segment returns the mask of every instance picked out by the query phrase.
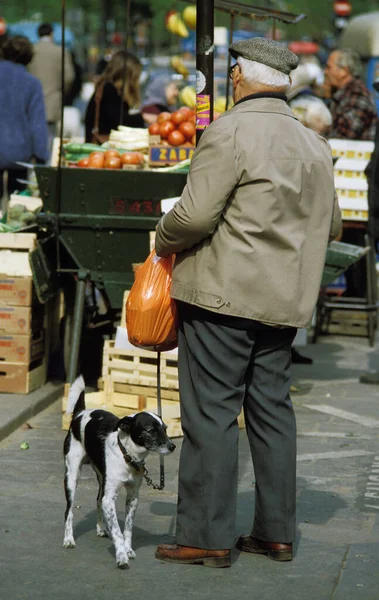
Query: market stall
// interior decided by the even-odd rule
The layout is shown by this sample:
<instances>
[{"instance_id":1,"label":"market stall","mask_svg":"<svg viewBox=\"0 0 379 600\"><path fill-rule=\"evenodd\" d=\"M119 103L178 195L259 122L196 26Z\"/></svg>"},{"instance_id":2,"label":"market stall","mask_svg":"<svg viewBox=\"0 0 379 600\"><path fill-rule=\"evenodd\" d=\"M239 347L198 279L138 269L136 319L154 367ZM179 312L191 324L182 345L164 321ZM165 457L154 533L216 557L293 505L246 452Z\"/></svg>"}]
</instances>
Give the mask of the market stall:
<instances>
[{"instance_id":1,"label":"market stall","mask_svg":"<svg viewBox=\"0 0 379 600\"><path fill-rule=\"evenodd\" d=\"M41 237L38 249L33 253L32 260L35 281L41 300L47 299L58 285L63 288L66 302L65 334L67 381L71 382L76 378L87 283L91 282L95 289L103 293L111 320L116 312L121 310L123 293L133 283L133 264L142 262L149 252L149 233L154 231L161 214L161 199L180 196L186 180L186 171L196 143L213 118L213 17L215 9L228 12L231 17L231 38L232 40L235 16L247 16L252 19L271 19L293 23L304 17L227 0L197 0L196 39L196 116L187 105L187 111L170 117L164 125L169 132L164 133L164 127L146 132L145 147L126 145L126 127L111 133L109 142L102 149L76 148L63 140L63 111L60 143L56 167L39 167L35 169L43 203L43 211L37 216ZM105 163L103 157L94 156L93 151L108 153L110 162ZM144 156L129 161L130 155L143 151ZM62 1L62 24L64 28L65 8ZM184 167L175 172L175 165ZM117 155L109 156L112 148ZM130 1L125 9L130 12Z\"/></svg>"}]
</instances>

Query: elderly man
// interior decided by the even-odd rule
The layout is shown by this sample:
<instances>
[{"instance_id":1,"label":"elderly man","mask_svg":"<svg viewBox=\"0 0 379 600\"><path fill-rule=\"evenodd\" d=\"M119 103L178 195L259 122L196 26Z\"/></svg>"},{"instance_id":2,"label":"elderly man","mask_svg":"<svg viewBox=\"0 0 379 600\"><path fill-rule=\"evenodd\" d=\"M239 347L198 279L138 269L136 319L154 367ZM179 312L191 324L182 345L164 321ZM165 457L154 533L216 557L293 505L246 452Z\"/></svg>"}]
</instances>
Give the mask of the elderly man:
<instances>
[{"instance_id":1,"label":"elderly man","mask_svg":"<svg viewBox=\"0 0 379 600\"><path fill-rule=\"evenodd\" d=\"M377 117L376 107L371 94L360 78L362 67L359 55L351 49L334 50L329 57L325 69L325 83L329 88L331 95L330 109L333 121L329 134L329 138L341 138L359 140L374 140ZM348 269L345 274L346 282L346 288L344 295L348 297L366 297L367 280L366 265L364 261L360 261ZM353 227L347 225L344 229L342 241L348 243L365 246L365 227Z\"/></svg>"},{"instance_id":2,"label":"elderly man","mask_svg":"<svg viewBox=\"0 0 379 600\"><path fill-rule=\"evenodd\" d=\"M371 94L360 78L362 67L359 55L351 49L334 50L329 57L325 69L325 82L331 95L331 101L330 108L333 120L332 128L329 134L329 138L342 138L360 140L373 140L375 136L375 129L377 118L377 113L375 104Z\"/></svg>"},{"instance_id":3,"label":"elderly man","mask_svg":"<svg viewBox=\"0 0 379 600\"><path fill-rule=\"evenodd\" d=\"M235 106L206 129L194 154L187 183L180 200L160 221L156 234L156 252L161 256L176 255L171 294L177 301L180 319L179 334L179 371L182 425L184 434L179 473L176 544L158 546L155 557L169 562L196 563L214 567L230 567L230 549L234 546L238 471L238 414L244 408L246 427L255 469L255 513L251 535L241 536L237 544L242 551L267 555L274 560L292 560L292 543L295 537L296 430L294 413L289 393L291 380L291 347L297 328L309 325L318 294L327 244L340 230L340 213L335 200L331 151L326 141L297 121L286 103L286 94L290 85L289 72L297 66L297 56L277 42L261 37L231 44L230 52L237 62L231 69Z\"/></svg>"}]
</instances>

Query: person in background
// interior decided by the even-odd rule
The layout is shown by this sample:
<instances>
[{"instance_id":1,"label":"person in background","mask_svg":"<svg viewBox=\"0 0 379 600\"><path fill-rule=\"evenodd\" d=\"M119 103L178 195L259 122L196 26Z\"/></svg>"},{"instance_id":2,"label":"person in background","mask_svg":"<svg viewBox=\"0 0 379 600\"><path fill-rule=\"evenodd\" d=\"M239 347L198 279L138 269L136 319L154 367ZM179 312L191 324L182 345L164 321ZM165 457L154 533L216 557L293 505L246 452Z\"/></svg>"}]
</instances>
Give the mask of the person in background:
<instances>
[{"instance_id":1,"label":"person in background","mask_svg":"<svg viewBox=\"0 0 379 600\"><path fill-rule=\"evenodd\" d=\"M230 549L234 546L238 472L238 415L243 407L255 474L255 512L251 534L239 537L237 547L244 552L266 555L277 561L292 561L296 507L296 421L290 396L291 374L291 347L297 328L308 326L317 300L328 242L340 232L341 217L335 192L331 151L327 141L299 123L288 106L286 94L290 86L289 72L297 67L298 58L283 45L270 39L258 37L232 44L228 50L236 62L231 68L234 106L215 121L204 131L193 156L186 186L179 201L158 223L155 244L157 256L176 255L171 290L178 308L179 378L181 421L184 434L180 460L176 531L176 543L158 545L156 557L164 561L226 568L231 565Z\"/></svg>"},{"instance_id":2,"label":"person in background","mask_svg":"<svg viewBox=\"0 0 379 600\"><path fill-rule=\"evenodd\" d=\"M34 54L33 59L28 68L29 72L40 80L43 88L44 97L47 121L49 132L49 147L51 148L53 139L57 134L57 124L60 119L61 114L62 94L62 49L54 43L52 26L48 23L42 23L38 29L38 33L40 40L34 47ZM64 79L64 90L66 94L74 80L75 74L70 53L66 49L65 56Z\"/></svg>"},{"instance_id":3,"label":"person in background","mask_svg":"<svg viewBox=\"0 0 379 600\"><path fill-rule=\"evenodd\" d=\"M315 92L314 87L315 76L308 64L300 64L294 72L290 74L291 80L291 87L288 93L288 103L292 110L297 107L305 110L309 103L315 101L320 101Z\"/></svg>"},{"instance_id":4,"label":"person in background","mask_svg":"<svg viewBox=\"0 0 379 600\"><path fill-rule=\"evenodd\" d=\"M329 55L325 69L325 84L327 93L330 97L330 109L333 121L328 138L335 138L355 140L374 140L377 121L377 112L374 100L371 93L364 84L361 78L362 66L359 55L351 49L341 49L334 51ZM347 297L358 298L366 298L367 280L366 262L361 260L347 269L345 273L346 289L343 295ZM346 224L340 241L361 246L365 246L365 237L366 229L364 224Z\"/></svg>"},{"instance_id":5,"label":"person in background","mask_svg":"<svg viewBox=\"0 0 379 600\"><path fill-rule=\"evenodd\" d=\"M2 35L0 35L0 61L3 57L3 49L2 51L3 46L9 37L7 32L6 32Z\"/></svg>"},{"instance_id":6,"label":"person in background","mask_svg":"<svg viewBox=\"0 0 379 600\"><path fill-rule=\"evenodd\" d=\"M77 59L75 51L71 51L70 54L73 67L74 71L74 78L72 82L67 91L65 91L64 102L64 106L74 106L75 101L79 98L82 89L83 79L83 69Z\"/></svg>"},{"instance_id":7,"label":"person in background","mask_svg":"<svg viewBox=\"0 0 379 600\"><path fill-rule=\"evenodd\" d=\"M15 191L24 189L24 185L19 183L16 179L27 179L27 169L19 166L17 161L44 163L48 160L48 140L43 93L41 84L37 78L27 72L26 67L32 59L33 53L33 47L27 38L20 36L6 39L2 47L3 57L0 63L0 200L4 193L4 174L6 170L8 179L7 190L9 195Z\"/></svg>"},{"instance_id":8,"label":"person in background","mask_svg":"<svg viewBox=\"0 0 379 600\"><path fill-rule=\"evenodd\" d=\"M167 76L157 76L147 85L142 103L141 112L146 123L150 124L156 121L160 112L173 112L176 108L179 95L179 90L178 85Z\"/></svg>"},{"instance_id":9,"label":"person in background","mask_svg":"<svg viewBox=\"0 0 379 600\"><path fill-rule=\"evenodd\" d=\"M361 79L362 67L359 55L351 49L340 49L332 52L329 56L324 71L327 94L330 98L330 109L333 121L330 133L330 138L335 138L361 140L374 140L377 117L377 111L372 95Z\"/></svg>"},{"instance_id":10,"label":"person in background","mask_svg":"<svg viewBox=\"0 0 379 600\"><path fill-rule=\"evenodd\" d=\"M305 126L311 129L320 135L328 138L332 124L332 117L331 113L327 107L322 101L310 103L305 112L303 122Z\"/></svg>"},{"instance_id":11,"label":"person in background","mask_svg":"<svg viewBox=\"0 0 379 600\"><path fill-rule=\"evenodd\" d=\"M291 87L287 95L288 100L288 104L296 118L305 126L313 130L321 135L326 136L330 129L332 118L329 110L321 99L316 95L314 90L319 74L319 67L312 63L305 63L300 65L290 74L291 80ZM312 364L313 360L305 355L301 354L295 346L297 337L294 344L291 349L291 355L292 363L297 364Z\"/></svg>"},{"instance_id":12,"label":"person in background","mask_svg":"<svg viewBox=\"0 0 379 600\"><path fill-rule=\"evenodd\" d=\"M129 52L121 50L113 54L104 71L98 80L93 94L88 105L85 117L85 136L86 142L102 143L107 140L112 129L117 129L118 125L141 128L145 126L144 119L140 113L132 114L130 110L140 104L140 78L142 66L138 58Z\"/></svg>"}]
</instances>

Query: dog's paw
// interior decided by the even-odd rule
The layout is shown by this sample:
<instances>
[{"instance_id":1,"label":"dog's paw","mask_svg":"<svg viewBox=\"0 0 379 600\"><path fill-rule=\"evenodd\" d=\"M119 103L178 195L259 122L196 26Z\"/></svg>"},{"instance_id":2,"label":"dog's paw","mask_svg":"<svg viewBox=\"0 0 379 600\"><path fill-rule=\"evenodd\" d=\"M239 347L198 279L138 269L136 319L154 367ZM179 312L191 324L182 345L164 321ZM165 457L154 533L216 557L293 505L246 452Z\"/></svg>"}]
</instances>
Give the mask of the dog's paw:
<instances>
[{"instance_id":1,"label":"dog's paw","mask_svg":"<svg viewBox=\"0 0 379 600\"><path fill-rule=\"evenodd\" d=\"M65 538L63 543L63 547L66 548L74 548L76 546L75 542L73 538Z\"/></svg>"},{"instance_id":2,"label":"dog's paw","mask_svg":"<svg viewBox=\"0 0 379 600\"><path fill-rule=\"evenodd\" d=\"M102 537L104 538L109 537L107 531L104 529L98 526L97 526L96 530L97 534L98 537Z\"/></svg>"},{"instance_id":3,"label":"dog's paw","mask_svg":"<svg viewBox=\"0 0 379 600\"><path fill-rule=\"evenodd\" d=\"M127 549L126 552L129 559L135 559L136 557L136 553L131 549Z\"/></svg>"},{"instance_id":4,"label":"dog's paw","mask_svg":"<svg viewBox=\"0 0 379 600\"><path fill-rule=\"evenodd\" d=\"M116 556L116 563L118 568L123 569L127 569L128 567L129 560L127 554L121 553Z\"/></svg>"}]
</instances>

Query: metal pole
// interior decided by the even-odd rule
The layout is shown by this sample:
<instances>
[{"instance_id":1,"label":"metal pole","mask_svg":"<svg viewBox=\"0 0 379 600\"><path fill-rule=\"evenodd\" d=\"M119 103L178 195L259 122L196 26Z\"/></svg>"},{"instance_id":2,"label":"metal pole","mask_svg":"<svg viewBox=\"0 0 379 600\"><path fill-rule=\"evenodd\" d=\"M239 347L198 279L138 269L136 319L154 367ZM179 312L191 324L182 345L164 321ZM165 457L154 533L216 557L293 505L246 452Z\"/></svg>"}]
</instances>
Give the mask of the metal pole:
<instances>
[{"instance_id":1,"label":"metal pole","mask_svg":"<svg viewBox=\"0 0 379 600\"><path fill-rule=\"evenodd\" d=\"M76 284L75 305L74 307L73 324L71 342L71 351L68 372L68 383L72 384L75 381L77 373L80 345L82 328L85 297L86 280L84 276L79 274L79 278Z\"/></svg>"},{"instance_id":2,"label":"metal pole","mask_svg":"<svg viewBox=\"0 0 379 600\"><path fill-rule=\"evenodd\" d=\"M65 51L66 47L65 42L65 17L66 9L65 0L61 0L61 33L62 37L61 46L62 53L61 56L61 96L60 117L59 148L56 183L55 216L55 231L56 243L57 265L57 272L60 273L60 213L61 203L62 181L62 153L64 124L64 104L65 82Z\"/></svg>"},{"instance_id":3,"label":"metal pole","mask_svg":"<svg viewBox=\"0 0 379 600\"><path fill-rule=\"evenodd\" d=\"M124 42L125 40L124 47L125 53L128 51L128 46L130 26L131 8L131 0L127 0L124 29ZM127 82L127 59L125 54L124 64L123 80L122 91L122 95L120 109L120 122L119 124L123 125L124 113L124 98Z\"/></svg>"},{"instance_id":4,"label":"metal pole","mask_svg":"<svg viewBox=\"0 0 379 600\"><path fill-rule=\"evenodd\" d=\"M228 110L229 106L230 84L230 79L229 72L231 65L231 56L228 51L227 73L226 86L226 105L225 110ZM230 21L229 42L229 46L232 44L233 40L234 27L235 15L232 13L230 17Z\"/></svg>"},{"instance_id":5,"label":"metal pole","mask_svg":"<svg viewBox=\"0 0 379 600\"><path fill-rule=\"evenodd\" d=\"M214 73L214 0L197 0L196 50L196 139L198 143L204 130L213 120Z\"/></svg>"},{"instance_id":6,"label":"metal pole","mask_svg":"<svg viewBox=\"0 0 379 600\"><path fill-rule=\"evenodd\" d=\"M157 408L158 416L162 419L162 414L161 391L161 352L158 351L157 354ZM164 457L161 453L159 456L160 462L160 486L163 490L165 483L164 460Z\"/></svg>"}]
</instances>

